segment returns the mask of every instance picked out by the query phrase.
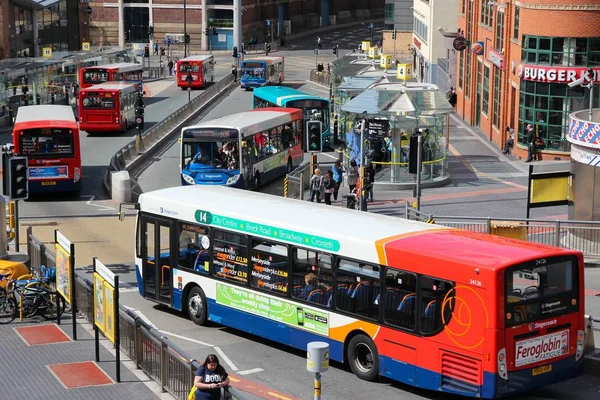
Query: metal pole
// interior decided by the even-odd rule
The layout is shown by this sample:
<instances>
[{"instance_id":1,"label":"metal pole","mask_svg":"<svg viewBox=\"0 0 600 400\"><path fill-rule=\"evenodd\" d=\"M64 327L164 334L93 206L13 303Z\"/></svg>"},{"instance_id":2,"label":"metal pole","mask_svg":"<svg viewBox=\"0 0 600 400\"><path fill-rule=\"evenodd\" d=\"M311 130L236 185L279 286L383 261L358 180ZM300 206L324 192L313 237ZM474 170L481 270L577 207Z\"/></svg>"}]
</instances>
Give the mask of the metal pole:
<instances>
[{"instance_id":1,"label":"metal pole","mask_svg":"<svg viewBox=\"0 0 600 400\"><path fill-rule=\"evenodd\" d=\"M314 387L314 400L321 400L321 374L317 372L316 374L315 372Z\"/></svg>"},{"instance_id":2,"label":"metal pole","mask_svg":"<svg viewBox=\"0 0 600 400\"><path fill-rule=\"evenodd\" d=\"M362 127L361 132L360 155L360 193L359 206L361 211L364 211L363 206L363 202L364 196L366 192L365 190L364 173L364 145L366 133L367 117L366 119L366 115ZM350 181L348 185L352 184Z\"/></svg>"},{"instance_id":3,"label":"metal pole","mask_svg":"<svg viewBox=\"0 0 600 400\"><path fill-rule=\"evenodd\" d=\"M187 40L186 42L187 34L187 28L186 9L186 0L184 0L183 3L183 8L184 36L184 58L187 57ZM205 12L205 10L201 10L204 12Z\"/></svg>"},{"instance_id":4,"label":"metal pole","mask_svg":"<svg viewBox=\"0 0 600 400\"><path fill-rule=\"evenodd\" d=\"M20 249L19 242L20 238L19 231L19 214L18 207L19 201L15 199L15 210L14 208L15 216L15 252L19 253Z\"/></svg>"},{"instance_id":5,"label":"metal pole","mask_svg":"<svg viewBox=\"0 0 600 400\"><path fill-rule=\"evenodd\" d=\"M421 182L422 164L421 166L422 161L421 157L422 153L422 136L419 131L418 137L417 158L417 171L416 194L416 200L417 208L416 206L417 211L420 211L420 207L421 195L420 191L421 189Z\"/></svg>"},{"instance_id":6,"label":"metal pole","mask_svg":"<svg viewBox=\"0 0 600 400\"><path fill-rule=\"evenodd\" d=\"M394 33L393 50L393 61L395 64L396 56L396 42L397 34L395 29L394 28Z\"/></svg>"},{"instance_id":7,"label":"metal pole","mask_svg":"<svg viewBox=\"0 0 600 400\"><path fill-rule=\"evenodd\" d=\"M594 83L593 78L589 85L590 92L589 109L589 120L590 122L593 121L593 107L594 87Z\"/></svg>"}]
</instances>

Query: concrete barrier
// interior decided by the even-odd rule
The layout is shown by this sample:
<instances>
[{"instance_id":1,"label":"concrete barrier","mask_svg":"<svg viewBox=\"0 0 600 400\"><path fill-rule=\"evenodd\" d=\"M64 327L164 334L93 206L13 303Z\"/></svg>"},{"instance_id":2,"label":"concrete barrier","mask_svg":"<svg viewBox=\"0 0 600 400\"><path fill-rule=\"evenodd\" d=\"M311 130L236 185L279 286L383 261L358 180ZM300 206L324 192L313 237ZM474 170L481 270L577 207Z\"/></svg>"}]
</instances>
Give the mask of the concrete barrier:
<instances>
[{"instance_id":1,"label":"concrete barrier","mask_svg":"<svg viewBox=\"0 0 600 400\"><path fill-rule=\"evenodd\" d=\"M130 176L128 171L124 170L124 171L111 172L111 176L112 198L120 202L120 203L131 202L131 189Z\"/></svg>"}]
</instances>

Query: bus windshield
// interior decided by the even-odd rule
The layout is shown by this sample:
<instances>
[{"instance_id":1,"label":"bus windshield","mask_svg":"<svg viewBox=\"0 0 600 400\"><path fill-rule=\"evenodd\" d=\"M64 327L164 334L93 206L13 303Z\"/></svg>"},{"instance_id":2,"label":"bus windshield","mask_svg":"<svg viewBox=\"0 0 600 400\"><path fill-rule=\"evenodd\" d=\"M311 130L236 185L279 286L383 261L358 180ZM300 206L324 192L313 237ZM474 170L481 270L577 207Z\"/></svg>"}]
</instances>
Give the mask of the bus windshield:
<instances>
[{"instance_id":1,"label":"bus windshield","mask_svg":"<svg viewBox=\"0 0 600 400\"><path fill-rule=\"evenodd\" d=\"M73 133L70 129L62 128L37 128L22 131L19 136L20 154L32 158L63 157L74 157Z\"/></svg>"},{"instance_id":2,"label":"bus windshield","mask_svg":"<svg viewBox=\"0 0 600 400\"><path fill-rule=\"evenodd\" d=\"M224 169L235 170L239 168L239 150L237 142L232 142L198 141L194 140L193 142L183 142L183 162L187 169L193 169L205 167L211 167Z\"/></svg>"},{"instance_id":3,"label":"bus windshield","mask_svg":"<svg viewBox=\"0 0 600 400\"><path fill-rule=\"evenodd\" d=\"M85 96L82 101L83 108L90 109L114 109L115 105L114 98L110 97L96 95L91 93Z\"/></svg>"},{"instance_id":4,"label":"bus windshield","mask_svg":"<svg viewBox=\"0 0 600 400\"><path fill-rule=\"evenodd\" d=\"M95 69L93 70L85 71L83 79L84 79L84 83L91 84L97 84L109 81L109 74L108 70L104 69Z\"/></svg>"},{"instance_id":5,"label":"bus windshield","mask_svg":"<svg viewBox=\"0 0 600 400\"><path fill-rule=\"evenodd\" d=\"M540 319L544 319L577 311L579 307L578 302L573 300L578 299L578 285L577 262L575 258L564 258L544 259L511 268L506 271L506 307L505 318L507 327L528 323Z\"/></svg>"}]
</instances>

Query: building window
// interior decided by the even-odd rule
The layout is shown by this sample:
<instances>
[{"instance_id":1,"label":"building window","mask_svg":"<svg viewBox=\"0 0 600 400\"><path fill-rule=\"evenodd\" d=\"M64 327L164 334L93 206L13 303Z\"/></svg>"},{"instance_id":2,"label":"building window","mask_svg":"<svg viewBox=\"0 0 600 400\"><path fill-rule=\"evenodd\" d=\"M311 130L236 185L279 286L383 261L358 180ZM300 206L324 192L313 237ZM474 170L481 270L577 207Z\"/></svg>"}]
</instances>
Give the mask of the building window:
<instances>
[{"instance_id":1,"label":"building window","mask_svg":"<svg viewBox=\"0 0 600 400\"><path fill-rule=\"evenodd\" d=\"M379 275L379 266L367 264L340 258L336 273L338 287L335 289L342 293L346 288L346 292L340 298L336 297L335 304L337 309L372 319L379 319L379 313L380 288Z\"/></svg>"},{"instance_id":2,"label":"building window","mask_svg":"<svg viewBox=\"0 0 600 400\"><path fill-rule=\"evenodd\" d=\"M389 20L393 20L394 18L394 3L386 3L384 6L384 19Z\"/></svg>"},{"instance_id":3,"label":"building window","mask_svg":"<svg viewBox=\"0 0 600 400\"><path fill-rule=\"evenodd\" d=\"M464 63L464 52L459 52L459 65L458 84L459 88L463 89L463 83Z\"/></svg>"},{"instance_id":4,"label":"building window","mask_svg":"<svg viewBox=\"0 0 600 400\"><path fill-rule=\"evenodd\" d=\"M424 42L427 43L428 31L428 26L416 17L412 17L414 18L413 26L413 30L416 35Z\"/></svg>"},{"instance_id":5,"label":"building window","mask_svg":"<svg viewBox=\"0 0 600 400\"><path fill-rule=\"evenodd\" d=\"M247 239L245 235L238 234L226 231L215 230L213 237L212 257L213 271L216 276L232 281L238 282L244 284L247 282L248 274L248 256Z\"/></svg>"},{"instance_id":6,"label":"building window","mask_svg":"<svg viewBox=\"0 0 600 400\"><path fill-rule=\"evenodd\" d=\"M493 105L493 118L492 123L497 129L500 125L501 100L502 71L498 68L494 67L494 82Z\"/></svg>"},{"instance_id":7,"label":"building window","mask_svg":"<svg viewBox=\"0 0 600 400\"><path fill-rule=\"evenodd\" d=\"M465 84L465 97L470 98L471 82L470 77L471 79L471 53L467 53L466 56L466 63Z\"/></svg>"},{"instance_id":8,"label":"building window","mask_svg":"<svg viewBox=\"0 0 600 400\"><path fill-rule=\"evenodd\" d=\"M519 6L515 6L514 22L513 35L513 39L514 39L518 40L519 34L519 22L520 8Z\"/></svg>"},{"instance_id":9,"label":"building window","mask_svg":"<svg viewBox=\"0 0 600 400\"><path fill-rule=\"evenodd\" d=\"M552 37L524 36L522 42L522 61L526 63L559 66L583 66L596 67L600 66L600 37L592 38L574 38Z\"/></svg>"},{"instance_id":10,"label":"building window","mask_svg":"<svg viewBox=\"0 0 600 400\"><path fill-rule=\"evenodd\" d=\"M466 1L468 0L462 0L461 14L464 15L465 15L466 5Z\"/></svg>"},{"instance_id":11,"label":"building window","mask_svg":"<svg viewBox=\"0 0 600 400\"><path fill-rule=\"evenodd\" d=\"M504 32L505 12L497 12L496 22L495 43L495 47L498 52L503 53L504 51Z\"/></svg>"},{"instance_id":12,"label":"building window","mask_svg":"<svg viewBox=\"0 0 600 400\"><path fill-rule=\"evenodd\" d=\"M470 43L472 41L473 23L473 2L470 0L468 0L467 11L467 19L466 36Z\"/></svg>"},{"instance_id":13,"label":"building window","mask_svg":"<svg viewBox=\"0 0 600 400\"><path fill-rule=\"evenodd\" d=\"M483 113L488 116L489 104L489 95L490 73L490 69L488 66L484 66L483 88Z\"/></svg>"},{"instance_id":14,"label":"building window","mask_svg":"<svg viewBox=\"0 0 600 400\"><path fill-rule=\"evenodd\" d=\"M493 14L493 5L490 5L488 2L484 1L481 4L480 23L485 26L487 27L491 27L492 26Z\"/></svg>"}]
</instances>

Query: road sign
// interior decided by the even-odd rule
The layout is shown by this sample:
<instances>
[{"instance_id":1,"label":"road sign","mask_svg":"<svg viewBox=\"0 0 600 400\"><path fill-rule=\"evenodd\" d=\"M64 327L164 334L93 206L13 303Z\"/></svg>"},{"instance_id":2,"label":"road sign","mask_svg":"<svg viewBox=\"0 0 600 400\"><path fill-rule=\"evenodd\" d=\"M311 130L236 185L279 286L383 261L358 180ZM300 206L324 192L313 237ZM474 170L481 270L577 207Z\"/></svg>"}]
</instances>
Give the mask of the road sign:
<instances>
[{"instance_id":1,"label":"road sign","mask_svg":"<svg viewBox=\"0 0 600 400\"><path fill-rule=\"evenodd\" d=\"M44 47L42 50L42 54L44 58L52 58L52 47Z\"/></svg>"},{"instance_id":2,"label":"road sign","mask_svg":"<svg viewBox=\"0 0 600 400\"><path fill-rule=\"evenodd\" d=\"M91 47L90 42L82 42L82 50L85 51L90 51L91 49Z\"/></svg>"},{"instance_id":3,"label":"road sign","mask_svg":"<svg viewBox=\"0 0 600 400\"><path fill-rule=\"evenodd\" d=\"M142 124L143 120L144 119L140 116L136 117L136 123L138 124Z\"/></svg>"},{"instance_id":4,"label":"road sign","mask_svg":"<svg viewBox=\"0 0 600 400\"><path fill-rule=\"evenodd\" d=\"M191 92L192 88L190 87L188 87L187 90L189 92Z\"/></svg>"},{"instance_id":5,"label":"road sign","mask_svg":"<svg viewBox=\"0 0 600 400\"><path fill-rule=\"evenodd\" d=\"M469 41L464 37L456 37L453 41L453 48L458 51L464 51L469 45Z\"/></svg>"}]
</instances>

